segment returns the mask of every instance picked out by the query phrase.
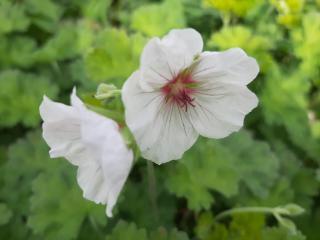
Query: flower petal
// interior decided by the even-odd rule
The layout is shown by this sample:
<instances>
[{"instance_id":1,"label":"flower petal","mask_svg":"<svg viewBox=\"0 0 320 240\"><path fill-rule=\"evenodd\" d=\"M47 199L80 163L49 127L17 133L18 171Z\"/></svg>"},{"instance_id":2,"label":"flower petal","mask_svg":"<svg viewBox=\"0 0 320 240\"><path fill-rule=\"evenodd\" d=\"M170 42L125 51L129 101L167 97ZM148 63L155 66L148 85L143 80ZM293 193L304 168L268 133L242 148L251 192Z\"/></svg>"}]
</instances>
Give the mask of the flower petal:
<instances>
[{"instance_id":1,"label":"flower petal","mask_svg":"<svg viewBox=\"0 0 320 240\"><path fill-rule=\"evenodd\" d=\"M149 131L153 128L158 127L161 133L156 139L156 140L152 145L147 142L148 137L143 137L137 141L147 146L145 149L142 149L142 156L147 159L152 161L158 164L166 163L172 160L176 160L181 159L185 151L186 151L194 144L198 137L198 134L195 130L191 122L187 113L177 105L172 105L170 106L164 106L163 109L159 109L160 113L154 120L154 124L147 126L145 130L147 135Z\"/></svg>"},{"instance_id":2,"label":"flower petal","mask_svg":"<svg viewBox=\"0 0 320 240\"><path fill-rule=\"evenodd\" d=\"M90 155L90 160L79 166L78 173L78 182L84 193L84 197L97 203L107 204L107 216L112 217L112 209L115 204L119 194L129 174L133 160L133 155L132 151L128 149L119 131L117 124L113 121L88 110L86 112L82 112L81 125L82 140L85 144L88 155Z\"/></svg>"},{"instance_id":3,"label":"flower petal","mask_svg":"<svg viewBox=\"0 0 320 240\"><path fill-rule=\"evenodd\" d=\"M123 88L123 100L126 111L126 122L133 134L141 151L143 157L159 164L172 160L181 158L184 152L192 146L196 140L198 136L191 123L186 112L179 107L165 102L164 97L160 91L149 92L145 92L140 88L139 81L140 72L134 72L126 82Z\"/></svg>"},{"instance_id":4,"label":"flower petal","mask_svg":"<svg viewBox=\"0 0 320 240\"><path fill-rule=\"evenodd\" d=\"M184 57L178 53L173 52L167 47L162 44L160 38L153 38L148 42L143 51L141 57L140 65L141 73L140 83L142 88L146 91L152 91L160 88L168 82L184 67L185 61Z\"/></svg>"},{"instance_id":5,"label":"flower petal","mask_svg":"<svg viewBox=\"0 0 320 240\"><path fill-rule=\"evenodd\" d=\"M44 99L40 106L40 115L44 121L42 126L43 130L43 137L51 149L50 154L51 157L64 157L70 161L73 165L78 165L87 158L83 152L84 147L81 141L80 120L78 116L77 111L73 108L69 106L59 103L52 101L45 96Z\"/></svg>"},{"instance_id":6,"label":"flower petal","mask_svg":"<svg viewBox=\"0 0 320 240\"><path fill-rule=\"evenodd\" d=\"M71 105L76 108L81 109L86 109L85 105L84 104L76 94L76 87L74 87L72 91L71 98Z\"/></svg>"},{"instance_id":7,"label":"flower petal","mask_svg":"<svg viewBox=\"0 0 320 240\"><path fill-rule=\"evenodd\" d=\"M196 106L190 110L191 121L200 135L212 138L222 138L227 136L233 132L238 131L243 126L245 115L257 106L258 100L256 96L245 86L230 84L214 83L211 88L199 89L196 94L194 103Z\"/></svg>"},{"instance_id":8,"label":"flower petal","mask_svg":"<svg viewBox=\"0 0 320 240\"><path fill-rule=\"evenodd\" d=\"M129 173L133 160L133 155L132 151L128 149L120 133L117 123L111 120L87 109L81 100L77 97L75 88L71 97L72 107L57 103L45 98L40 107L40 113L44 120L43 127L43 137L51 148L50 153L51 157L64 157L78 167L78 182L84 193L84 197L97 203L102 203L107 204L106 212L108 216L112 216L112 209L125 182Z\"/></svg>"},{"instance_id":9,"label":"flower petal","mask_svg":"<svg viewBox=\"0 0 320 240\"><path fill-rule=\"evenodd\" d=\"M146 140L149 143L146 145L152 144L155 142L160 133L160 127L155 127L150 130L149 134L144 134L145 126L153 125L154 121L154 117L158 114L158 110L164 100L164 98L161 93L156 91L152 92L144 92L139 85L140 73L139 71L135 71L127 80L122 88L122 100L125 106L125 114L126 122L132 132L136 132L134 135L136 139L145 138L150 138ZM147 147L143 145L138 146L143 150Z\"/></svg>"},{"instance_id":10,"label":"flower petal","mask_svg":"<svg viewBox=\"0 0 320 240\"><path fill-rule=\"evenodd\" d=\"M160 88L175 77L179 72L190 65L197 54L201 53L203 45L203 42L200 34L192 29L183 29L181 30L173 30L169 32L170 33L160 40L159 38L154 38L149 41L142 52L140 63L141 76L140 81L141 87L146 91L151 91Z\"/></svg>"},{"instance_id":11,"label":"flower petal","mask_svg":"<svg viewBox=\"0 0 320 240\"><path fill-rule=\"evenodd\" d=\"M68 106L64 104L55 102L51 100L46 96L44 96L41 104L39 108L40 115L43 120L46 121L52 122L53 121L59 121L68 118L72 119L76 119L76 111L70 106Z\"/></svg>"},{"instance_id":12,"label":"flower petal","mask_svg":"<svg viewBox=\"0 0 320 240\"><path fill-rule=\"evenodd\" d=\"M133 153L120 143L120 147L115 147L118 149L114 151L114 141L113 144L109 144L104 146L111 146L106 149L102 156L101 163L102 161L102 166L95 161L90 161L83 165L79 165L77 176L78 183L83 191L83 196L87 199L93 201L98 204L98 203L107 204L106 213L108 217L112 217L112 210L127 178L131 168L133 160ZM111 148L111 152L109 151Z\"/></svg>"},{"instance_id":13,"label":"flower petal","mask_svg":"<svg viewBox=\"0 0 320 240\"><path fill-rule=\"evenodd\" d=\"M221 52L205 52L200 55L198 62L194 64L193 73L193 78L199 82L208 81L229 83L233 84L246 85L256 78L259 71L259 67L255 59L248 56L242 49L238 48L234 48Z\"/></svg>"},{"instance_id":14,"label":"flower petal","mask_svg":"<svg viewBox=\"0 0 320 240\"><path fill-rule=\"evenodd\" d=\"M197 55L201 53L203 48L203 41L201 35L195 30L191 28L187 28L185 29L174 29L169 32L166 36L162 38L162 43L167 46L171 46L172 49L176 49L178 48L182 53L190 55L190 59Z\"/></svg>"}]
</instances>

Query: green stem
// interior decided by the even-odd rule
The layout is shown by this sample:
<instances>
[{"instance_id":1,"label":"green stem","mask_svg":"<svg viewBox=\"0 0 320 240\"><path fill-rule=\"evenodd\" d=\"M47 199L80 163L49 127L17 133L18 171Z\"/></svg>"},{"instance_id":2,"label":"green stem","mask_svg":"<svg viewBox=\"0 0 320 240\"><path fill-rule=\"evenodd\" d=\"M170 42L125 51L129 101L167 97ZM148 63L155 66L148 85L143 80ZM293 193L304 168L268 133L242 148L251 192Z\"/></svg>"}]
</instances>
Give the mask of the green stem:
<instances>
[{"instance_id":1,"label":"green stem","mask_svg":"<svg viewBox=\"0 0 320 240\"><path fill-rule=\"evenodd\" d=\"M229 27L231 19L231 14L227 12L224 12L222 16L223 26L225 28Z\"/></svg>"},{"instance_id":2,"label":"green stem","mask_svg":"<svg viewBox=\"0 0 320 240\"><path fill-rule=\"evenodd\" d=\"M118 112L111 110L106 109L89 104L86 104L87 107L91 110L105 116L114 120L118 122L123 122L124 120L122 114Z\"/></svg>"},{"instance_id":3,"label":"green stem","mask_svg":"<svg viewBox=\"0 0 320 240\"><path fill-rule=\"evenodd\" d=\"M95 220L92 216L89 216L89 220L91 224L91 225L96 232L99 237L105 236L104 235L104 233L103 232L98 225Z\"/></svg>"},{"instance_id":4,"label":"green stem","mask_svg":"<svg viewBox=\"0 0 320 240\"><path fill-rule=\"evenodd\" d=\"M220 220L224 218L225 217L229 216L233 214L250 213L259 213L274 214L274 208L264 207L243 207L239 208L234 208L223 212L219 214L215 217L216 220Z\"/></svg>"},{"instance_id":5,"label":"green stem","mask_svg":"<svg viewBox=\"0 0 320 240\"><path fill-rule=\"evenodd\" d=\"M153 163L151 161L147 161L148 182L149 192L149 196L151 204L154 217L155 221L156 226L157 225L159 221L158 207L157 204L157 187L156 180Z\"/></svg>"}]
</instances>

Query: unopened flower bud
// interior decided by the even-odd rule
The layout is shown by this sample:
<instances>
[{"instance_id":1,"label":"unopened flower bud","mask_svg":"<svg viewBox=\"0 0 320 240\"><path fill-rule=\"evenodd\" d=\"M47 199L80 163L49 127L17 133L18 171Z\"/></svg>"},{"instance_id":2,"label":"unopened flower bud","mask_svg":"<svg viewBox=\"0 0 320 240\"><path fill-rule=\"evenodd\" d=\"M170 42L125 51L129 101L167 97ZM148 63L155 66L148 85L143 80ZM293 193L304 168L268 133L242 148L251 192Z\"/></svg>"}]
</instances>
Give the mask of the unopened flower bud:
<instances>
[{"instance_id":1,"label":"unopened flower bud","mask_svg":"<svg viewBox=\"0 0 320 240\"><path fill-rule=\"evenodd\" d=\"M121 90L117 89L118 88L114 85L112 84L108 84L102 83L98 86L97 91L95 95L95 98L99 100L104 100L113 97L118 96L120 94Z\"/></svg>"}]
</instances>

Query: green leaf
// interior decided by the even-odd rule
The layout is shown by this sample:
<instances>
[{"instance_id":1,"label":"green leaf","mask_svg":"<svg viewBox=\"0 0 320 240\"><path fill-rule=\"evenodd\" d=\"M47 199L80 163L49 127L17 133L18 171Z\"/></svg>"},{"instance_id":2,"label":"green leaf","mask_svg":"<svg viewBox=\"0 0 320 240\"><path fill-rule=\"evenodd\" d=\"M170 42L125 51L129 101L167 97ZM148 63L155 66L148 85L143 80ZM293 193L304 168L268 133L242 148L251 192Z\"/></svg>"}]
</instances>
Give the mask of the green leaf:
<instances>
[{"instance_id":1,"label":"green leaf","mask_svg":"<svg viewBox=\"0 0 320 240\"><path fill-rule=\"evenodd\" d=\"M215 190L223 194L227 197L235 196L238 192L240 183L244 184L255 196L267 196L269 190L277 176L278 165L278 161L266 143L260 141L254 140L250 134L245 131L242 131L220 141L204 140L198 141L197 145L180 160L175 166L175 168L171 167L168 171L168 175L166 184L169 190L181 197L186 197L188 200L189 207L195 210L199 210L202 208L208 209L212 201L212 197L209 191Z\"/></svg>"},{"instance_id":2,"label":"green leaf","mask_svg":"<svg viewBox=\"0 0 320 240\"><path fill-rule=\"evenodd\" d=\"M197 237L201 240L252 240L261 239L261 231L263 230L265 222L264 220L264 216L259 214L244 214L234 215L232 220L228 227L220 223L215 222L213 217L212 217L211 213L205 212L199 216L197 223L196 229L196 233Z\"/></svg>"},{"instance_id":3,"label":"green leaf","mask_svg":"<svg viewBox=\"0 0 320 240\"><path fill-rule=\"evenodd\" d=\"M306 214L301 217L298 218L297 221L298 228L305 234L308 240L318 240L319 236L319 224L318 224L320 221L320 209L317 207L311 211L310 214Z\"/></svg>"},{"instance_id":4,"label":"green leaf","mask_svg":"<svg viewBox=\"0 0 320 240\"><path fill-rule=\"evenodd\" d=\"M138 240L136 239L143 240L148 240L147 233L145 229L138 229L134 223L131 223L129 224L123 221L119 221L115 227L113 229L112 233L106 237L106 240Z\"/></svg>"},{"instance_id":5,"label":"green leaf","mask_svg":"<svg viewBox=\"0 0 320 240\"><path fill-rule=\"evenodd\" d=\"M189 239L186 233L173 229L171 231L167 231L164 227L160 227L156 230L149 233L144 229L143 228L139 228L133 223L128 223L121 220L117 223L117 224L113 229L111 234L109 234L106 238L106 240L137 240L135 239L144 240L187 240Z\"/></svg>"},{"instance_id":6,"label":"green leaf","mask_svg":"<svg viewBox=\"0 0 320 240\"><path fill-rule=\"evenodd\" d=\"M90 1L82 0L80 1L76 1L76 3L80 5L81 11L83 15L84 16L91 19L95 20L99 20L103 22L105 22L107 19L107 11L112 1L110 0L92 0Z\"/></svg>"},{"instance_id":7,"label":"green leaf","mask_svg":"<svg viewBox=\"0 0 320 240\"><path fill-rule=\"evenodd\" d=\"M6 67L17 66L25 68L29 68L39 66L40 63L54 64L54 62L64 60L71 59L86 54L88 50L92 47L93 42L96 31L91 21L87 20L83 20L76 23L68 22L61 24L53 35L41 46L37 46L36 40L32 38L24 36L0 36L0 64Z\"/></svg>"},{"instance_id":8,"label":"green leaf","mask_svg":"<svg viewBox=\"0 0 320 240\"><path fill-rule=\"evenodd\" d=\"M225 50L230 48L239 47L245 50L247 54L257 59L258 63L261 67L261 71L264 72L271 68L274 63L272 58L269 52L274 46L274 44L270 38L258 34L253 32L250 28L240 25L236 26L221 28L221 31L213 33L207 44L211 48L217 48L220 50Z\"/></svg>"},{"instance_id":9,"label":"green leaf","mask_svg":"<svg viewBox=\"0 0 320 240\"><path fill-rule=\"evenodd\" d=\"M165 182L167 187L169 191L173 193L179 197L186 197L188 200L188 204L189 208L196 210L200 210L201 208L208 209L213 201L213 197L204 185L198 181L195 175L194 178L192 174L184 164L177 164L175 165L171 164L167 171L168 177ZM194 170L201 172L205 170L205 167L200 167L202 168ZM234 177L232 176L227 180L230 180Z\"/></svg>"},{"instance_id":10,"label":"green leaf","mask_svg":"<svg viewBox=\"0 0 320 240\"><path fill-rule=\"evenodd\" d=\"M153 231L150 235L149 240L189 240L188 236L186 233L179 231L175 229L172 230L168 232L166 229L162 228L158 228L158 230L157 231Z\"/></svg>"},{"instance_id":11,"label":"green leaf","mask_svg":"<svg viewBox=\"0 0 320 240\"><path fill-rule=\"evenodd\" d=\"M4 225L9 222L10 218L12 217L12 213L10 209L8 208L6 204L0 203L0 226L3 225Z\"/></svg>"},{"instance_id":12,"label":"green leaf","mask_svg":"<svg viewBox=\"0 0 320 240\"><path fill-rule=\"evenodd\" d=\"M270 2L275 6L279 13L278 17L277 18L278 23L290 28L295 26L298 24L302 14L302 11L304 7L305 0L282 0L284 1L271 0Z\"/></svg>"},{"instance_id":13,"label":"green leaf","mask_svg":"<svg viewBox=\"0 0 320 240\"><path fill-rule=\"evenodd\" d=\"M320 154L320 139L314 139L312 135L311 128L308 118L307 99L306 97L310 87L310 85L306 80L302 73L298 72L289 76L283 72L277 67L268 73L268 77L265 83L264 89L260 98L263 113L267 123L276 126L284 126L290 137L289 141L296 145L296 147L303 149L311 158L317 159Z\"/></svg>"},{"instance_id":14,"label":"green leaf","mask_svg":"<svg viewBox=\"0 0 320 240\"><path fill-rule=\"evenodd\" d=\"M4 186L1 190L1 195L14 214L12 222L21 232L17 232L13 229L8 229L8 234L15 236L21 234L22 236L31 234L23 232L25 227L26 222L38 239L43 239L43 235L48 239L74 239L77 235L83 222L87 218L93 218L98 225L103 226L106 220L105 211L105 206L97 205L84 199L80 189L76 181L76 169L65 160L61 159L49 159L49 150L41 136L40 131L28 133L25 139L21 139L10 147L8 155L8 161L1 170L4 180ZM19 191L14 191L14 189L19 189Z\"/></svg>"},{"instance_id":15,"label":"green leaf","mask_svg":"<svg viewBox=\"0 0 320 240\"><path fill-rule=\"evenodd\" d=\"M209 7L211 7L215 9L217 9L225 13L231 13L240 16L244 16L251 10L264 1L258 0L243 1L231 0L203 0L204 4Z\"/></svg>"},{"instance_id":16,"label":"green leaf","mask_svg":"<svg viewBox=\"0 0 320 240\"><path fill-rule=\"evenodd\" d=\"M35 24L41 28L50 32L53 32L57 26L59 20L63 12L63 8L59 5L53 1L49 0L40 0L42 1L34 0L26 0L24 3L26 11L27 12L31 15L30 20Z\"/></svg>"},{"instance_id":17,"label":"green leaf","mask_svg":"<svg viewBox=\"0 0 320 240\"><path fill-rule=\"evenodd\" d=\"M221 141L218 141L220 146L224 148L229 152L230 158L233 158L234 166L240 177L242 181L253 194L260 197L264 197L268 195L270 187L271 187L278 176L279 160L273 152L272 152L268 143L259 140L255 140L251 134L243 130Z\"/></svg>"},{"instance_id":18,"label":"green leaf","mask_svg":"<svg viewBox=\"0 0 320 240\"><path fill-rule=\"evenodd\" d=\"M139 34L128 36L125 31L116 29L106 29L100 33L97 37L95 46L87 56L86 55L85 61L86 69L88 73L89 77L98 82L104 80L116 78L119 78L123 80L129 77L132 72L138 68L139 56L145 41L145 39Z\"/></svg>"},{"instance_id":19,"label":"green leaf","mask_svg":"<svg viewBox=\"0 0 320 240\"><path fill-rule=\"evenodd\" d=\"M305 237L299 232L293 232L283 227L265 227L265 219L263 215L259 214L238 214L233 216L231 223L227 226L220 223L214 222L214 219L210 213L206 212L201 214L197 221L196 232L197 237L201 240L255 240L259 239L266 240L305 240ZM283 221L289 224L288 219L286 219Z\"/></svg>"},{"instance_id":20,"label":"green leaf","mask_svg":"<svg viewBox=\"0 0 320 240\"><path fill-rule=\"evenodd\" d=\"M57 94L57 89L56 85L51 83L47 77L33 74L29 74L16 70L8 70L0 73L0 115L6 117L0 119L0 125L5 126L12 126L18 123L22 123L26 126L35 126L39 123L40 119L38 111L38 107L44 94L53 97Z\"/></svg>"},{"instance_id":21,"label":"green leaf","mask_svg":"<svg viewBox=\"0 0 320 240\"><path fill-rule=\"evenodd\" d=\"M294 54L302 60L301 65L301 71L304 76L320 85L320 81L319 77L320 71L320 48L319 44L320 38L320 34L318 30L320 27L320 12L312 12L303 16L302 24L302 28L297 28L292 31L292 36L294 47Z\"/></svg>"},{"instance_id":22,"label":"green leaf","mask_svg":"<svg viewBox=\"0 0 320 240\"><path fill-rule=\"evenodd\" d=\"M295 202L304 207L310 208L312 205L313 200L312 198L318 194L320 185L318 181L317 181L315 177L316 175L315 170L309 168L305 168L301 169L301 167L298 173L292 180L292 187L294 188L295 194Z\"/></svg>"},{"instance_id":23,"label":"green leaf","mask_svg":"<svg viewBox=\"0 0 320 240\"><path fill-rule=\"evenodd\" d=\"M242 205L255 206L268 206L273 207L287 204L291 202L298 204L307 210L312 206L314 196L316 196L319 189L319 182L315 178L315 172L313 169L305 167L300 159L288 147L278 140L274 140L272 147L280 162L279 176L270 189L269 195L262 198L253 196L243 189L239 195L234 199L234 203L241 203Z\"/></svg>"},{"instance_id":24,"label":"green leaf","mask_svg":"<svg viewBox=\"0 0 320 240\"><path fill-rule=\"evenodd\" d=\"M155 169L156 181L156 201L157 205L155 210L154 208L149 191L149 186L147 174L147 168L144 164L143 166L136 170L135 174L139 175L144 176L140 181L129 179L125 184L123 193L119 199L118 204L119 214L125 215L127 220L136 223L140 227L144 227L148 229L155 229L159 226L160 222L162 226L168 228L174 226L174 216L176 209L176 202L174 197L167 192L163 184L165 176L160 169ZM135 202L135 204L128 204L128 202Z\"/></svg>"},{"instance_id":25,"label":"green leaf","mask_svg":"<svg viewBox=\"0 0 320 240\"><path fill-rule=\"evenodd\" d=\"M83 20L76 23L71 22L67 21L59 25L54 34L40 47L31 55L31 61L36 64L43 63L47 63L52 64L53 62L65 60L70 60L75 58L86 54L92 46L95 37L96 31L95 27L93 22L89 20Z\"/></svg>"},{"instance_id":26,"label":"green leaf","mask_svg":"<svg viewBox=\"0 0 320 240\"><path fill-rule=\"evenodd\" d=\"M285 228L276 228L272 227L274 228L267 228L263 231L262 240L301 240L305 240L306 238L300 233L292 233Z\"/></svg>"},{"instance_id":27,"label":"green leaf","mask_svg":"<svg viewBox=\"0 0 320 240\"><path fill-rule=\"evenodd\" d=\"M0 36L0 63L1 65L9 68L10 66L29 67L33 64L33 60L32 57L34 52L36 48L36 43L32 38L21 36L14 37Z\"/></svg>"},{"instance_id":28,"label":"green leaf","mask_svg":"<svg viewBox=\"0 0 320 240\"><path fill-rule=\"evenodd\" d=\"M13 215L8 224L0 226L0 238L3 239L11 239L15 240L15 239L19 240L20 239L31 240L35 240L40 239L33 235L32 236L32 232L27 227L25 222L25 218L26 217L22 216L17 217L16 215Z\"/></svg>"},{"instance_id":29,"label":"green leaf","mask_svg":"<svg viewBox=\"0 0 320 240\"><path fill-rule=\"evenodd\" d=\"M165 34L170 30L174 28L181 28L185 26L185 22L183 10L183 6L180 0L167 0L162 3L158 4L151 4L140 7L135 10L132 15L131 24L132 28L141 32L149 36L161 36Z\"/></svg>"},{"instance_id":30,"label":"green leaf","mask_svg":"<svg viewBox=\"0 0 320 240\"><path fill-rule=\"evenodd\" d=\"M27 17L25 13L25 9L23 5L11 3L10 1L4 0L0 2L0 34L9 33L14 31L18 31L20 32L24 31L29 27L30 21Z\"/></svg>"},{"instance_id":31,"label":"green leaf","mask_svg":"<svg viewBox=\"0 0 320 240\"><path fill-rule=\"evenodd\" d=\"M68 22L59 27L58 31L40 48L34 53L33 58L35 62L46 62L46 63L54 61L66 59L74 57L78 52L78 40L77 27L72 23Z\"/></svg>"},{"instance_id":32,"label":"green leaf","mask_svg":"<svg viewBox=\"0 0 320 240\"><path fill-rule=\"evenodd\" d=\"M195 228L195 232L196 236L200 239L206 239L208 235L210 235L212 228L214 224L214 220L213 216L211 212L204 212L200 214L197 219L197 224ZM222 237L221 239L226 239Z\"/></svg>"},{"instance_id":33,"label":"green leaf","mask_svg":"<svg viewBox=\"0 0 320 240\"><path fill-rule=\"evenodd\" d=\"M38 174L46 168L51 169L55 163L53 160L49 160L48 153L48 149L41 138L40 132L33 132L28 134L26 138L18 140L18 141L10 146L8 153L8 158L4 165L0 169L0 174L3 179L3 185L0 189L0 196L10 209L12 211L13 215L8 224L0 228L0 239L33 239L30 229L26 225L26 219L29 213L29 199L31 195L31 185L32 181ZM19 192L15 190L19 188Z\"/></svg>"},{"instance_id":34,"label":"green leaf","mask_svg":"<svg viewBox=\"0 0 320 240\"><path fill-rule=\"evenodd\" d=\"M50 172L42 173L33 181L32 186L33 194L30 200L30 215L28 221L28 226L30 226L35 234L44 236L49 240L59 239L64 240L75 239L85 218L89 215L91 215L98 220L99 225L104 224L106 219L104 206L99 206L83 199L81 191L77 185L75 170L68 165L60 163L58 167L54 169Z\"/></svg>"},{"instance_id":35,"label":"green leaf","mask_svg":"<svg viewBox=\"0 0 320 240\"><path fill-rule=\"evenodd\" d=\"M265 222L264 216L259 214L240 214L234 216L232 221L230 225L229 234L232 238L230 239L239 240L255 240L260 238L261 234L261 230L263 229Z\"/></svg>"}]
</instances>

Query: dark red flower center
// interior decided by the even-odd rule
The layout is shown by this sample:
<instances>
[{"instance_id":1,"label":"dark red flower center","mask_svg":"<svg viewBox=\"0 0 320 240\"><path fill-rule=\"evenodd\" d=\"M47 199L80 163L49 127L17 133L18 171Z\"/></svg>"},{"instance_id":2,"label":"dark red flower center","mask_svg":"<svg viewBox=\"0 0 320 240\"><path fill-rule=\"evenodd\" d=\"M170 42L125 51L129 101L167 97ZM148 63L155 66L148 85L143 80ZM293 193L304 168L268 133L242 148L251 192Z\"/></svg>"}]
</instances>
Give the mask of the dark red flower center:
<instances>
[{"instance_id":1,"label":"dark red flower center","mask_svg":"<svg viewBox=\"0 0 320 240\"><path fill-rule=\"evenodd\" d=\"M192 96L195 91L196 82L192 79L192 76L189 71L183 71L180 73L171 80L164 86L163 86L161 90L162 92L165 96L166 103L171 104L176 104L187 111L189 106L190 107L195 107L194 103L194 99Z\"/></svg>"}]
</instances>

